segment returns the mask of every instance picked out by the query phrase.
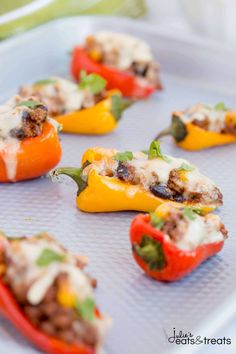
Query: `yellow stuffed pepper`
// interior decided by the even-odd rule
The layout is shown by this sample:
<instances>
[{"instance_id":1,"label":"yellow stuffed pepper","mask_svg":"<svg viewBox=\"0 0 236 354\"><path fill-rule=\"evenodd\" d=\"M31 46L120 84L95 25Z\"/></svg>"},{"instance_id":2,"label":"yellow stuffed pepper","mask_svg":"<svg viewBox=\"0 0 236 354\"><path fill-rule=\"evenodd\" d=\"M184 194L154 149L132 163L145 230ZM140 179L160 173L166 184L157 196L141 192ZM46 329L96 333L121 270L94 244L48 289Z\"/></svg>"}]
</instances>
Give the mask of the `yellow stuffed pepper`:
<instances>
[{"instance_id":1,"label":"yellow stuffed pepper","mask_svg":"<svg viewBox=\"0 0 236 354\"><path fill-rule=\"evenodd\" d=\"M21 87L19 93L23 97L32 96L48 105L49 115L54 118L57 122L61 124L63 132L81 134L97 135L106 134L112 131L116 128L124 110L133 102L123 98L119 90L106 91L106 80L95 74L86 75L86 73L82 71L79 85L67 80L57 77L51 77L47 79L38 81L32 85Z\"/></svg>"},{"instance_id":2,"label":"yellow stuffed pepper","mask_svg":"<svg viewBox=\"0 0 236 354\"><path fill-rule=\"evenodd\" d=\"M174 112L172 116L172 122L170 127L158 134L156 138L157 140L166 135L172 135L177 145L182 148L188 150L200 150L215 146L233 143L236 142L236 113L226 108L223 103L218 103L215 107L202 104L198 104L190 108L183 112Z\"/></svg>"},{"instance_id":3,"label":"yellow stuffed pepper","mask_svg":"<svg viewBox=\"0 0 236 354\"><path fill-rule=\"evenodd\" d=\"M114 149L106 149L99 147L87 149L82 159L82 168L61 167L56 169L51 173L52 177L56 177L62 174L69 176L78 184L77 205L80 210L88 212L108 212L126 210L133 210L149 212L154 210L157 206L168 201L184 204L192 207L200 213L206 213L214 209L222 204L222 195L218 187L208 178L200 173L196 167L192 165L187 161L179 158L163 155L160 148L159 142L153 141L148 151L141 152L132 152L130 151L120 152Z\"/></svg>"}]
</instances>

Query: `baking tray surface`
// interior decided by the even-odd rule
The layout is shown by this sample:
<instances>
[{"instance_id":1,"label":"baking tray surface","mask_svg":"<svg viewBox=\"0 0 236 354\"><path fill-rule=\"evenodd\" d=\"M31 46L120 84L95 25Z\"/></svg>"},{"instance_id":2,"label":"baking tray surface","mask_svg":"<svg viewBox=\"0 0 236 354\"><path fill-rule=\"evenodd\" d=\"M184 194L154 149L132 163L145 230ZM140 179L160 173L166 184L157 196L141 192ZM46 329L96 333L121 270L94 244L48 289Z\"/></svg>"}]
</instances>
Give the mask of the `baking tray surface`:
<instances>
[{"instance_id":1,"label":"baking tray surface","mask_svg":"<svg viewBox=\"0 0 236 354\"><path fill-rule=\"evenodd\" d=\"M88 255L90 259L89 271L98 279L97 299L102 310L108 312L114 318L114 325L106 340L105 349L108 354L163 354L172 353L177 350L176 346L167 342L166 334L171 335L174 327L178 330L188 331L204 336L218 329L236 309L233 295L236 290L236 241L235 237L236 223L235 213L236 205L236 167L235 163L236 145L226 146L193 153L180 150L167 137L162 144L162 149L166 153L188 159L219 185L224 195L224 205L218 212L229 230L229 237L222 252L200 266L198 270L179 282L168 284L152 281L143 274L132 259L128 235L130 222L136 213L124 212L103 214L88 214L78 211L75 204L76 185L64 178L62 183L52 183L48 177L16 184L0 185L0 228L10 235L33 234L42 231L48 231L53 234L67 247L73 251ZM78 166L83 152L90 146L115 147L122 150L138 150L147 148L154 135L168 124L171 112L201 101L215 104L220 101L235 109L236 58L217 47L209 49L183 41L178 41L157 32L152 28L139 22L117 19L84 17L63 19L40 27L28 33L9 40L0 45L0 101L2 102L17 91L18 85L32 82L50 75L61 75L69 78L68 66L69 58L68 52L74 44L82 42L86 35L99 29L121 29L125 32L135 34L148 40L163 68L163 79L165 90L161 93L157 93L149 100L137 103L126 111L117 130L110 135L99 137L80 136L60 134L64 154L60 166ZM30 354L38 352L21 337L6 321L1 318L0 333L0 353ZM227 301L227 314L220 320Z\"/></svg>"}]
</instances>

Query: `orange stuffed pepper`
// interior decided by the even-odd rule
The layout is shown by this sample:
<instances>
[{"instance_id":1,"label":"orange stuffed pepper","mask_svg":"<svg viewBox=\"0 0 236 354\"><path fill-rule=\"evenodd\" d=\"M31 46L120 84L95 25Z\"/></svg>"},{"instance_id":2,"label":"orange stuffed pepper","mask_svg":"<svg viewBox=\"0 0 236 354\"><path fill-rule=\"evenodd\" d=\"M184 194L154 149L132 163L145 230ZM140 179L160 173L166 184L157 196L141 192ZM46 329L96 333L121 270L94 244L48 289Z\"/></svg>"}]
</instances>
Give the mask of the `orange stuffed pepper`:
<instances>
[{"instance_id":1,"label":"orange stuffed pepper","mask_svg":"<svg viewBox=\"0 0 236 354\"><path fill-rule=\"evenodd\" d=\"M61 157L61 148L58 136L58 129L54 121L50 120L48 117L47 107L32 98L24 99L18 96L14 96L10 100L0 107L0 182L13 182L35 178L44 175L57 165Z\"/></svg>"}]
</instances>

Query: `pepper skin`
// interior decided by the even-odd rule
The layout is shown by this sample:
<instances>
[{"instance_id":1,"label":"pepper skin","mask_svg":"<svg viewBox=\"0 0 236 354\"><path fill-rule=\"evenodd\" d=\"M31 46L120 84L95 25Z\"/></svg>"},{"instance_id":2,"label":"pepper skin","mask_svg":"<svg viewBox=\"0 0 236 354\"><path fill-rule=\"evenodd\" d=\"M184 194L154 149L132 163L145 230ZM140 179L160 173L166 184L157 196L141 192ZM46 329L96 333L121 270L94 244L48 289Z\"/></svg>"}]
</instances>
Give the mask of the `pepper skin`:
<instances>
[{"instance_id":1,"label":"pepper skin","mask_svg":"<svg viewBox=\"0 0 236 354\"><path fill-rule=\"evenodd\" d=\"M223 241L207 244L202 244L192 251L183 251L170 242L168 242L164 234L150 224L150 215L137 215L131 223L130 232L130 240L131 242L133 255L137 263L144 271L147 275L156 280L165 281L169 281L167 282L178 280L190 273L202 263L203 261L217 253L221 250L225 242ZM142 244L143 237L150 241L139 251L141 242ZM150 262L155 262L155 267L150 266ZM147 257L145 262L145 256Z\"/></svg>"},{"instance_id":2,"label":"pepper skin","mask_svg":"<svg viewBox=\"0 0 236 354\"><path fill-rule=\"evenodd\" d=\"M7 173L4 161L4 155L8 154L7 148L4 150L0 150L0 182L15 182L35 178L44 175L57 165L60 160L61 156L61 148L57 132L55 127L49 122L45 122L43 126L43 130L42 134L36 137L32 138L27 138L21 141L19 150L17 153L17 164L16 175L14 180L10 180Z\"/></svg>"},{"instance_id":3,"label":"pepper skin","mask_svg":"<svg viewBox=\"0 0 236 354\"><path fill-rule=\"evenodd\" d=\"M52 178L61 174L69 175L77 184L79 189L76 202L79 209L86 212L105 212L124 211L129 210L149 212L154 211L156 207L164 203L169 202L169 200L160 198L155 196L150 192L144 190L137 185L132 185L122 181L114 177L103 176L98 174L94 168L89 174L87 184L80 179L81 168L62 168L64 167L55 169L52 173ZM91 163L102 159L106 156L111 157L118 151L114 149L105 149L101 147L87 149L82 158L82 165L84 165L87 161ZM205 214L216 208L198 204L193 205L201 209L201 213Z\"/></svg>"},{"instance_id":4,"label":"pepper skin","mask_svg":"<svg viewBox=\"0 0 236 354\"><path fill-rule=\"evenodd\" d=\"M74 79L78 81L80 75L80 71L84 70L88 73L95 73L101 76L107 80L107 85L108 89L119 89L125 97L130 97L140 99L145 98L151 95L154 91L162 88L160 83L157 88L149 85L145 85L133 75L115 68L108 67L92 59L87 53L84 48L78 46L73 49L71 64L71 73Z\"/></svg>"},{"instance_id":5,"label":"pepper skin","mask_svg":"<svg viewBox=\"0 0 236 354\"><path fill-rule=\"evenodd\" d=\"M231 143L236 142L236 135L231 134L219 133L205 130L195 125L190 122L185 124L180 118L181 112L175 112L172 117L172 122L171 126L157 135L156 140L158 140L162 137L168 135L172 135L177 145L183 149L193 151L200 150L212 147ZM228 112L226 118L231 118L233 117L236 121L236 114L233 112Z\"/></svg>"},{"instance_id":6,"label":"pepper skin","mask_svg":"<svg viewBox=\"0 0 236 354\"><path fill-rule=\"evenodd\" d=\"M99 102L93 107L73 112L53 118L62 125L62 131L69 133L84 134L95 135L106 134L112 131L116 128L122 113L126 108L132 104L132 102L122 98L120 91L114 90L108 92L108 97L103 100ZM115 111L118 105L119 112Z\"/></svg>"}]
</instances>

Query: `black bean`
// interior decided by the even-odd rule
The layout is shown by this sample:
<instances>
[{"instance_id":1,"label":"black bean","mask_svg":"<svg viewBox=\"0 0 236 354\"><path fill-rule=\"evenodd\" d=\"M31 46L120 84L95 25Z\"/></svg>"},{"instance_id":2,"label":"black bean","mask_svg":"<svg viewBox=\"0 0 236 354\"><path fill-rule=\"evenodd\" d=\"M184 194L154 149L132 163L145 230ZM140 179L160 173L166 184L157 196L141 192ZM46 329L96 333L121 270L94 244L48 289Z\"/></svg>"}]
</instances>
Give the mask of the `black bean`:
<instances>
[{"instance_id":1,"label":"black bean","mask_svg":"<svg viewBox=\"0 0 236 354\"><path fill-rule=\"evenodd\" d=\"M117 177L122 180L124 180L124 181L129 179L129 171L127 167L123 164L121 163L123 162L119 161L117 169Z\"/></svg>"},{"instance_id":2,"label":"black bean","mask_svg":"<svg viewBox=\"0 0 236 354\"><path fill-rule=\"evenodd\" d=\"M152 193L156 196L164 199L168 199L173 200L174 195L172 191L165 185L161 184L154 184L149 187L149 188Z\"/></svg>"}]
</instances>

